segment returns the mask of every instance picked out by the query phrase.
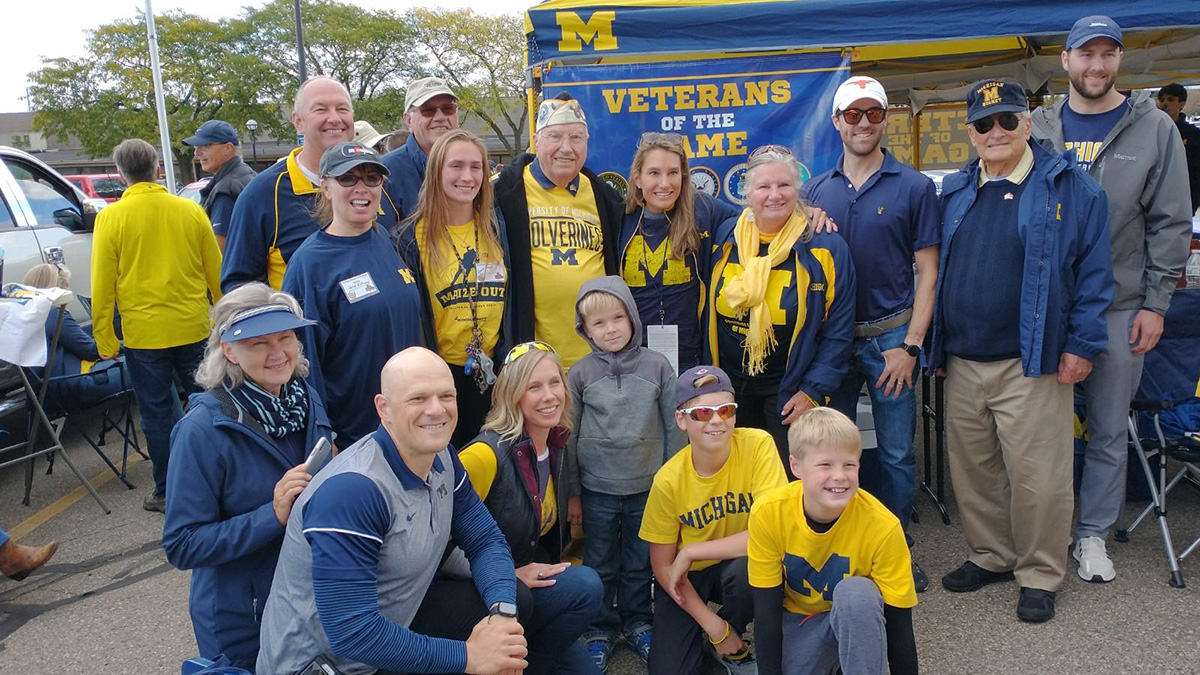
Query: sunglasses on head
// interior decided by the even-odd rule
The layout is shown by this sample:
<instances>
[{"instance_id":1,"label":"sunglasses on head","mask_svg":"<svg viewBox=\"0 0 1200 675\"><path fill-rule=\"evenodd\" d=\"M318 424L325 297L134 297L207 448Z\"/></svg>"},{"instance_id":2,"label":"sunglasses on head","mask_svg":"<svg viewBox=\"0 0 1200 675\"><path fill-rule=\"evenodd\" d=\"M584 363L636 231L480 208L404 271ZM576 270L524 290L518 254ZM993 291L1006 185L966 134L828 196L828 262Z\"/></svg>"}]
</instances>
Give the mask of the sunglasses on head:
<instances>
[{"instance_id":1,"label":"sunglasses on head","mask_svg":"<svg viewBox=\"0 0 1200 675\"><path fill-rule=\"evenodd\" d=\"M677 133L651 132L645 132L640 137L638 143L638 148L644 148L653 146L656 144L666 145L673 148L682 148L684 141L683 136Z\"/></svg>"},{"instance_id":2,"label":"sunglasses on head","mask_svg":"<svg viewBox=\"0 0 1200 675\"><path fill-rule=\"evenodd\" d=\"M1012 131L1016 129L1021 119L1016 113L1006 112L997 115L985 117L974 121L972 124L979 134L987 134L995 125L998 122L1001 128L1007 131Z\"/></svg>"},{"instance_id":3,"label":"sunglasses on head","mask_svg":"<svg viewBox=\"0 0 1200 675\"><path fill-rule=\"evenodd\" d=\"M375 172L369 172L364 175L349 173L344 174L335 177L336 182L343 187L349 188L354 187L360 180L366 187L378 187L383 183L384 177L381 173Z\"/></svg>"},{"instance_id":4,"label":"sunglasses on head","mask_svg":"<svg viewBox=\"0 0 1200 675\"><path fill-rule=\"evenodd\" d=\"M748 161L771 154L780 155L791 158L794 157L794 153L786 146L774 144L769 144L758 147L748 155Z\"/></svg>"},{"instance_id":5,"label":"sunglasses on head","mask_svg":"<svg viewBox=\"0 0 1200 675\"><path fill-rule=\"evenodd\" d=\"M458 104L454 102L450 102L439 105L420 106L418 110L423 117L428 118L433 118L439 110L447 117L455 115L458 110Z\"/></svg>"},{"instance_id":6,"label":"sunglasses on head","mask_svg":"<svg viewBox=\"0 0 1200 675\"><path fill-rule=\"evenodd\" d=\"M552 346L542 341L531 341L519 344L512 348L504 360L503 365L508 365L514 361L532 350L538 350L547 352L553 354L557 354Z\"/></svg>"},{"instance_id":7,"label":"sunglasses on head","mask_svg":"<svg viewBox=\"0 0 1200 675\"><path fill-rule=\"evenodd\" d=\"M694 421L705 422L711 420L714 414L718 415L722 420L727 420L735 415L738 407L738 403L728 403L715 406L696 406L679 410L680 412L688 416Z\"/></svg>"},{"instance_id":8,"label":"sunglasses on head","mask_svg":"<svg viewBox=\"0 0 1200 675\"><path fill-rule=\"evenodd\" d=\"M854 108L848 108L838 113L845 122L851 125L857 125L865 114L869 124L878 124L883 121L886 115L886 110L881 107L873 107L865 110Z\"/></svg>"}]
</instances>

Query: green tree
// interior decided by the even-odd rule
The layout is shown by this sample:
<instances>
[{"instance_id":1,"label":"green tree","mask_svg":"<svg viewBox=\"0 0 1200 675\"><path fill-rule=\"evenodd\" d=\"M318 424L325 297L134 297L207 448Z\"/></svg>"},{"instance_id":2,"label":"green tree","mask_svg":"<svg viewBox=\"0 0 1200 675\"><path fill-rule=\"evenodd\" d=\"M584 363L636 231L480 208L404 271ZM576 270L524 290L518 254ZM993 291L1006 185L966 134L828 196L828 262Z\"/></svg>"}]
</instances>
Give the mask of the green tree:
<instances>
[{"instance_id":1,"label":"green tree","mask_svg":"<svg viewBox=\"0 0 1200 675\"><path fill-rule=\"evenodd\" d=\"M468 113L477 115L499 138L510 156L524 151L528 113L525 101L525 77L523 68L524 38L521 18L517 16L493 16L478 14L471 10L433 10L419 9L412 12L418 41L426 50L436 72L447 79L458 96L460 104Z\"/></svg>"}]
</instances>

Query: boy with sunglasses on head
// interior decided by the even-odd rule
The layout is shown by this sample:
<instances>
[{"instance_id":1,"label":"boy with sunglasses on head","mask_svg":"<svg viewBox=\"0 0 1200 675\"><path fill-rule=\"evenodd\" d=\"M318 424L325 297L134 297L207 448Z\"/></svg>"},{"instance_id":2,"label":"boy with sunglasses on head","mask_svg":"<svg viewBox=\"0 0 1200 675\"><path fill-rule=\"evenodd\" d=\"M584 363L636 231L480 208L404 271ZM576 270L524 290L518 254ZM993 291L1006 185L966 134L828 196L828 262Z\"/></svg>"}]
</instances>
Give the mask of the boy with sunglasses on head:
<instances>
[{"instance_id":1,"label":"boy with sunglasses on head","mask_svg":"<svg viewBox=\"0 0 1200 675\"><path fill-rule=\"evenodd\" d=\"M584 563L597 571L604 586L603 611L584 635L588 650L600 671L606 671L613 644L619 636L644 661L648 661L651 644L651 569L648 545L637 536L654 473L686 442L674 423L675 375L667 357L641 346L642 325L631 290L619 276L607 276L583 283L576 306L576 329L593 350L569 370L568 382L574 400L572 434L567 443L567 473L569 481L568 521L583 525L585 536Z\"/></svg>"},{"instance_id":2,"label":"boy with sunglasses on head","mask_svg":"<svg viewBox=\"0 0 1200 675\"><path fill-rule=\"evenodd\" d=\"M823 675L835 671L857 675L905 675L917 673L917 657L910 610L917 602L908 549L900 521L878 499L857 488L861 441L856 424L835 409L822 407L804 412L789 430L789 463L799 480L764 496L753 507L749 524L749 578L753 591L759 674L764 675Z\"/></svg>"},{"instance_id":3,"label":"boy with sunglasses on head","mask_svg":"<svg viewBox=\"0 0 1200 675\"><path fill-rule=\"evenodd\" d=\"M649 659L649 675L699 675L702 649L707 644L730 674L755 673L755 659L742 637L754 614L747 575L748 522L752 503L787 482L774 442L767 432L751 428L737 428L733 386L726 372L714 366L699 366L686 371L676 380L676 424L687 433L690 444L664 464L655 477L643 516L640 537L650 543L650 561L659 586L654 609L654 636ZM709 601L722 605L717 612L709 608Z\"/></svg>"}]
</instances>

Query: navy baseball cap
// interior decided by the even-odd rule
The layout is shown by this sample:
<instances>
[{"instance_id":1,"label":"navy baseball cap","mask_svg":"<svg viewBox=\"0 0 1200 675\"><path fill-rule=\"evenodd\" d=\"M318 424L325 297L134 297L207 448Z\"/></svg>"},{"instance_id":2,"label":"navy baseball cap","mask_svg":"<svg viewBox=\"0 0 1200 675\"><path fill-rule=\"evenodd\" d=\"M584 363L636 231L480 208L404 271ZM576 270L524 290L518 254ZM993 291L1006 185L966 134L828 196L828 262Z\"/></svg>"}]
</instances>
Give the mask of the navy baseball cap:
<instances>
[{"instance_id":1,"label":"navy baseball cap","mask_svg":"<svg viewBox=\"0 0 1200 675\"><path fill-rule=\"evenodd\" d=\"M327 176L338 177L359 166L366 165L374 166L385 176L389 174L387 167L383 164L379 155L375 150L359 142L342 142L332 146L325 151L320 160L319 175L323 178Z\"/></svg>"},{"instance_id":2,"label":"navy baseball cap","mask_svg":"<svg viewBox=\"0 0 1200 675\"><path fill-rule=\"evenodd\" d=\"M287 304L270 304L251 308L237 313L221 326L221 341L228 343L295 329L315 325L315 321L305 319L297 315Z\"/></svg>"},{"instance_id":3,"label":"navy baseball cap","mask_svg":"<svg viewBox=\"0 0 1200 675\"><path fill-rule=\"evenodd\" d=\"M1123 50L1122 33L1120 26L1111 18L1103 15L1095 15L1082 18L1075 22L1066 40L1065 49L1069 50L1078 48L1089 41L1099 37L1105 37L1115 41Z\"/></svg>"},{"instance_id":4,"label":"navy baseball cap","mask_svg":"<svg viewBox=\"0 0 1200 675\"><path fill-rule=\"evenodd\" d=\"M222 120L208 120L199 127L194 135L183 140L183 144L195 147L223 143L230 143L237 145L240 141L232 125Z\"/></svg>"},{"instance_id":5,"label":"navy baseball cap","mask_svg":"<svg viewBox=\"0 0 1200 675\"><path fill-rule=\"evenodd\" d=\"M967 94L967 124L996 113L1028 111L1028 97L1022 85L1012 81L989 79L980 81L972 85Z\"/></svg>"},{"instance_id":6,"label":"navy baseball cap","mask_svg":"<svg viewBox=\"0 0 1200 675\"><path fill-rule=\"evenodd\" d=\"M702 365L688 369L677 378L676 389L677 409L682 408L685 403L692 399L705 394L722 392L735 393L733 386L727 374L718 367L707 365ZM713 376L717 378L717 382L710 382L697 386L697 381L708 376Z\"/></svg>"}]
</instances>

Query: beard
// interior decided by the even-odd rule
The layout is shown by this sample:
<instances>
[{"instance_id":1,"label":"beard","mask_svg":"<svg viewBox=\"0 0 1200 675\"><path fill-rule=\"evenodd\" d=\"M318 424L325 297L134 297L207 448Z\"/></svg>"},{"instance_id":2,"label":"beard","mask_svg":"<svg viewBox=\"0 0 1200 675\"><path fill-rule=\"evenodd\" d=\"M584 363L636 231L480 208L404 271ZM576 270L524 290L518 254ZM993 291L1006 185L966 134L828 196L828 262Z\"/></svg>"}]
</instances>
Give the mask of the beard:
<instances>
[{"instance_id":1,"label":"beard","mask_svg":"<svg viewBox=\"0 0 1200 675\"><path fill-rule=\"evenodd\" d=\"M1088 90L1085 78L1088 72L1077 75L1069 74L1069 80L1073 89L1083 97L1087 99L1094 100L1102 98L1114 87L1116 78L1115 74L1108 76L1098 91L1094 89Z\"/></svg>"}]
</instances>

